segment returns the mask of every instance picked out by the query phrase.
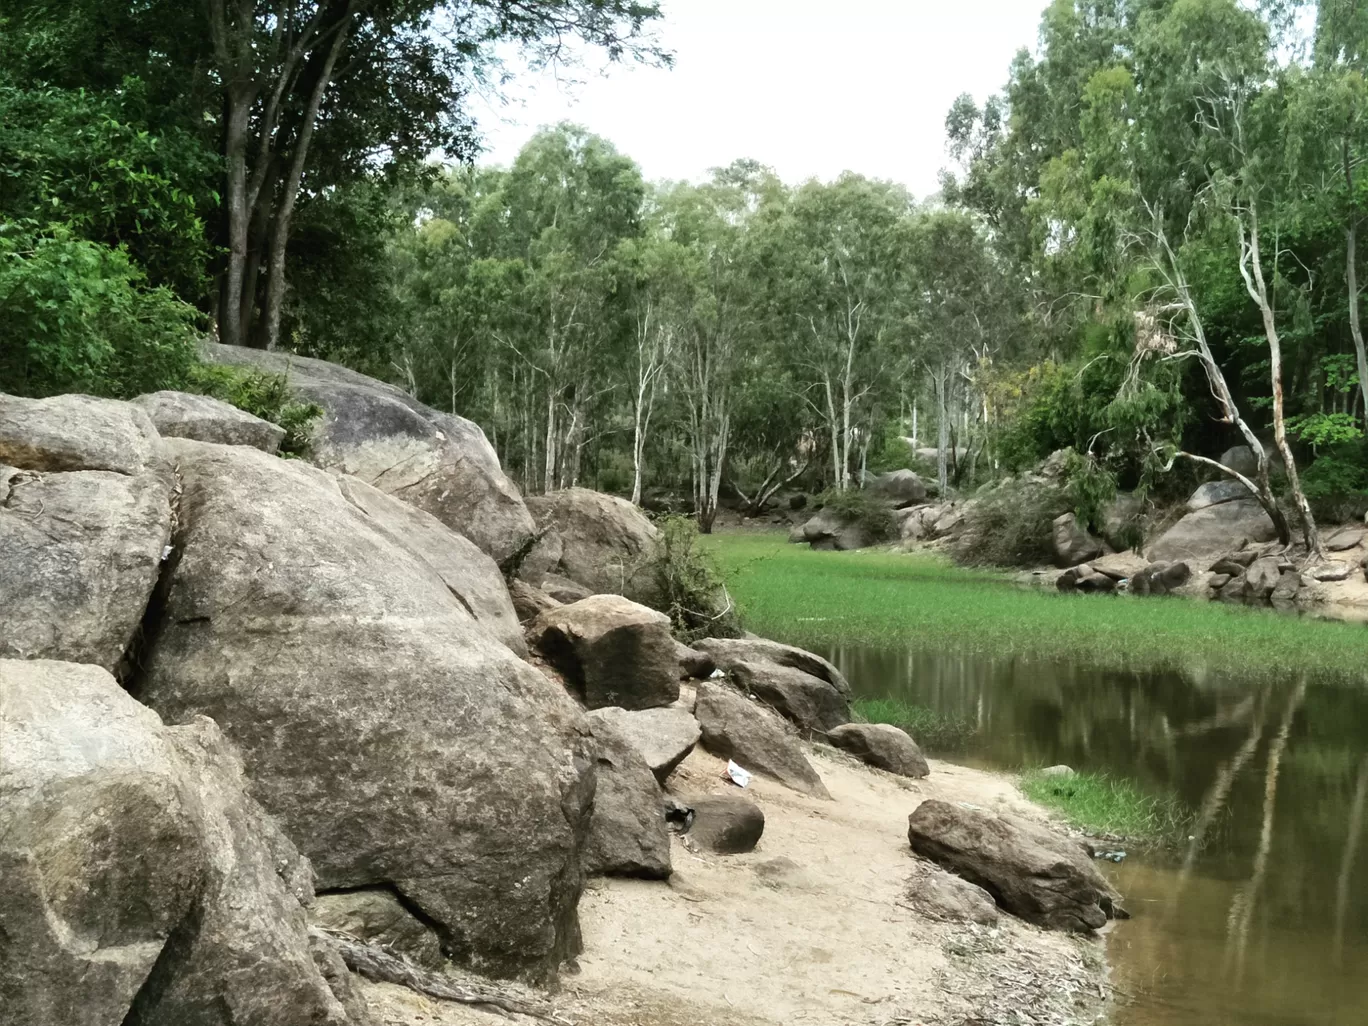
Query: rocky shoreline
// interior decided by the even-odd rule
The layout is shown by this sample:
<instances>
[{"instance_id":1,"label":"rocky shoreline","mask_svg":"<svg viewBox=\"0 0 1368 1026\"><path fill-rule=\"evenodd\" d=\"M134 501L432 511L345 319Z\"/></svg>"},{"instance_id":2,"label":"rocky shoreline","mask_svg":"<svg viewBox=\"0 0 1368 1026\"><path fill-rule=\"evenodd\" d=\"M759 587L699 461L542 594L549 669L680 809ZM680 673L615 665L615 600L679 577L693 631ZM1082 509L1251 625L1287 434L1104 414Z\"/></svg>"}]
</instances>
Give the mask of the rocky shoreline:
<instances>
[{"instance_id":1,"label":"rocky shoreline","mask_svg":"<svg viewBox=\"0 0 1368 1026\"><path fill-rule=\"evenodd\" d=\"M488 1018L491 1008L535 1020L618 1023L967 1022L1005 1001L1054 1021L1097 992L1103 960L1092 935L1121 909L1084 848L1043 823L1004 778L927 762L914 740L897 728L852 721L849 683L825 658L754 636L675 639L661 536L637 508L579 488L523 501L475 425L421 406L399 390L327 363L251 354L323 410L309 462L275 456L279 431L215 400L166 392L126 403L68 394L38 401L0 395L0 889L0 994L14 1026L359 1026Z\"/></svg>"}]
</instances>

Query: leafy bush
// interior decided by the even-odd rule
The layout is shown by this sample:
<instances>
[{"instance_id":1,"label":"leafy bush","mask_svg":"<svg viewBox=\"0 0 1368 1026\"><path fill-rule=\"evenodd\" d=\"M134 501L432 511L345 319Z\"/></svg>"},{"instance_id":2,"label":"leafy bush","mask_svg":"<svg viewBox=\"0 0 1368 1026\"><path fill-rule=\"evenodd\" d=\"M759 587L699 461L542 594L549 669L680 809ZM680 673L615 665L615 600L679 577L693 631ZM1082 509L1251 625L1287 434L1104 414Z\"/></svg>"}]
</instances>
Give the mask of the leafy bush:
<instances>
[{"instance_id":1,"label":"leafy bush","mask_svg":"<svg viewBox=\"0 0 1368 1026\"><path fill-rule=\"evenodd\" d=\"M164 287L148 288L144 274L122 250L75 238L63 228L49 233L19 230L13 225L0 227L0 382L6 392L37 397L74 391L122 399L163 388L184 388L196 360L195 311Z\"/></svg>"},{"instance_id":2,"label":"leafy bush","mask_svg":"<svg viewBox=\"0 0 1368 1026\"><path fill-rule=\"evenodd\" d=\"M1065 462L1066 489L1073 510L1079 523L1100 531L1104 526L1106 506L1115 499L1117 490L1116 477L1090 454L1082 455L1070 449Z\"/></svg>"},{"instance_id":3,"label":"leafy bush","mask_svg":"<svg viewBox=\"0 0 1368 1026\"><path fill-rule=\"evenodd\" d=\"M841 491L830 489L817 496L817 504L825 511L831 511L840 517L843 522L859 524L873 542L887 541L897 536L897 523L892 510L888 503L862 490L852 489Z\"/></svg>"},{"instance_id":4,"label":"leafy bush","mask_svg":"<svg viewBox=\"0 0 1368 1026\"><path fill-rule=\"evenodd\" d=\"M315 403L299 401L290 390L286 376L269 374L245 368L199 363L191 368L186 390L211 396L279 426L286 431L278 452L288 458L306 457L312 449L312 425L324 410Z\"/></svg>"},{"instance_id":5,"label":"leafy bush","mask_svg":"<svg viewBox=\"0 0 1368 1026\"><path fill-rule=\"evenodd\" d=\"M1065 490L1033 482L1009 481L976 496L965 515L966 527L956 551L958 561L972 565L1010 567L1029 567L1054 562L1054 554L1052 520L1071 510L1072 500Z\"/></svg>"},{"instance_id":6,"label":"leafy bush","mask_svg":"<svg viewBox=\"0 0 1368 1026\"><path fill-rule=\"evenodd\" d=\"M694 519L682 516L667 516L659 522L662 538L661 554L655 562L653 570L676 635L686 641L707 637L737 637L740 633L736 614L721 578L709 558L698 545L699 533Z\"/></svg>"},{"instance_id":7,"label":"leafy bush","mask_svg":"<svg viewBox=\"0 0 1368 1026\"><path fill-rule=\"evenodd\" d=\"M1328 447L1300 476L1303 488L1317 518L1331 523L1360 518L1368 506L1368 442L1361 439Z\"/></svg>"}]
</instances>

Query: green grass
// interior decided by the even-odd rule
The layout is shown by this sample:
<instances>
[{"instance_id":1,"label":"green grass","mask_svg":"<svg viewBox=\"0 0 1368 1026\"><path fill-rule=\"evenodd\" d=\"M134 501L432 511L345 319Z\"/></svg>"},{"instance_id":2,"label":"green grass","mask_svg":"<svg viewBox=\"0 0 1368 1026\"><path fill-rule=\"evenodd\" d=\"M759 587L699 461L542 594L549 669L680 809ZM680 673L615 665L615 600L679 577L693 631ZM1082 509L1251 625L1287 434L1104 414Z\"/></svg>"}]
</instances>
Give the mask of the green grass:
<instances>
[{"instance_id":1,"label":"green grass","mask_svg":"<svg viewBox=\"0 0 1368 1026\"><path fill-rule=\"evenodd\" d=\"M956 651L993 655L1062 658L1099 668L1170 669L1196 673L1219 671L1258 679L1309 671L1344 680L1368 681L1368 629L1362 625L1313 621L1267 611L1185 599L1060 594L1017 587L1002 573L962 569L935 555L875 550L848 553L815 552L774 533L734 533L706 537L703 544L715 559L748 630L797 644L822 645L854 644Z\"/></svg>"},{"instance_id":2,"label":"green grass","mask_svg":"<svg viewBox=\"0 0 1368 1026\"><path fill-rule=\"evenodd\" d=\"M947 715L926 707L913 705L891 698L858 698L852 704L852 712L867 723L890 724L907 732L920 746L933 751L945 751L962 747L975 731L975 725L967 720Z\"/></svg>"},{"instance_id":3,"label":"green grass","mask_svg":"<svg viewBox=\"0 0 1368 1026\"><path fill-rule=\"evenodd\" d=\"M1134 842L1171 843L1182 838L1191 819L1191 813L1175 796L1146 794L1130 781L1098 773L1077 773L1063 776L1045 775L1040 769L1024 773L1020 783L1021 791L1034 802L1059 811L1074 825L1090 833L1118 835Z\"/></svg>"}]
</instances>

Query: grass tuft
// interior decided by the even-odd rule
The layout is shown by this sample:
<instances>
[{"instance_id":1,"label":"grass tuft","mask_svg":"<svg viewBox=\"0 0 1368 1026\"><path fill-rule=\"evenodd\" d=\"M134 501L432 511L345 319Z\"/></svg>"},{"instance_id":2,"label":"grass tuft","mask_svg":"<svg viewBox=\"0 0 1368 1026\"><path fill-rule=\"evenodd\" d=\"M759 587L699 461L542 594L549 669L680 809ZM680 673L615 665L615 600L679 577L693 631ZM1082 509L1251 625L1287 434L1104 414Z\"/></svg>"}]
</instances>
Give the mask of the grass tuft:
<instances>
[{"instance_id":1,"label":"grass tuft","mask_svg":"<svg viewBox=\"0 0 1368 1026\"><path fill-rule=\"evenodd\" d=\"M856 716L869 723L894 725L905 731L923 748L929 751L946 751L962 748L975 732L975 725L966 719L947 715L926 707L913 705L894 698L859 698L852 703L852 710Z\"/></svg>"},{"instance_id":2,"label":"grass tuft","mask_svg":"<svg viewBox=\"0 0 1368 1026\"><path fill-rule=\"evenodd\" d=\"M1175 796L1147 794L1130 781L1100 773L1080 773L1058 776L1035 770L1024 773L1020 783L1021 791L1032 801L1060 812L1075 826L1090 833L1118 835L1133 841L1164 844L1176 842L1184 836L1191 819L1191 811Z\"/></svg>"}]
</instances>

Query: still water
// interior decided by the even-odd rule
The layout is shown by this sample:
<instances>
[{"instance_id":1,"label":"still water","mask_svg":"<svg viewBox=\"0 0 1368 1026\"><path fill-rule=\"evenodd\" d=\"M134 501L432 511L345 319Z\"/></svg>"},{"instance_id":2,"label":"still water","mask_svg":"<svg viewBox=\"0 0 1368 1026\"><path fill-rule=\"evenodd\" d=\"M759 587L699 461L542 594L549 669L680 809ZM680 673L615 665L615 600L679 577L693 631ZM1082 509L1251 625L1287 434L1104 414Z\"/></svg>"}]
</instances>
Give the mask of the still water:
<instances>
[{"instance_id":1,"label":"still water","mask_svg":"<svg viewBox=\"0 0 1368 1026\"><path fill-rule=\"evenodd\" d=\"M928 753L1003 771L1057 764L1127 776L1150 791L1176 793L1198 816L1191 843L1172 853L1134 853L1121 865L1104 864L1135 918L1116 927L1108 940L1118 1000L1112 1021L1122 1026L1368 1026L1368 687L1299 678L1258 684L1216 672L1107 672L1052 662L848 648L827 652L862 696L896 698L970 720L977 729L962 750Z\"/></svg>"}]
</instances>

